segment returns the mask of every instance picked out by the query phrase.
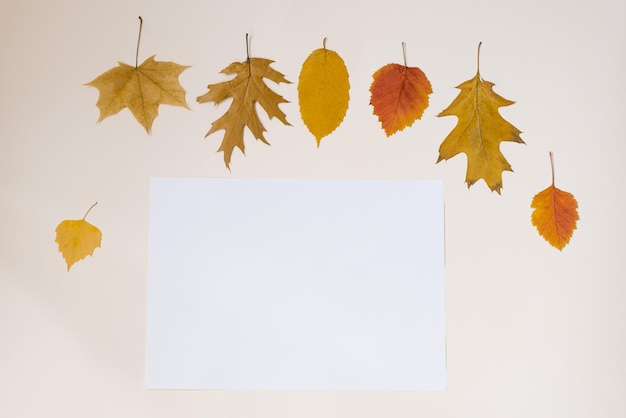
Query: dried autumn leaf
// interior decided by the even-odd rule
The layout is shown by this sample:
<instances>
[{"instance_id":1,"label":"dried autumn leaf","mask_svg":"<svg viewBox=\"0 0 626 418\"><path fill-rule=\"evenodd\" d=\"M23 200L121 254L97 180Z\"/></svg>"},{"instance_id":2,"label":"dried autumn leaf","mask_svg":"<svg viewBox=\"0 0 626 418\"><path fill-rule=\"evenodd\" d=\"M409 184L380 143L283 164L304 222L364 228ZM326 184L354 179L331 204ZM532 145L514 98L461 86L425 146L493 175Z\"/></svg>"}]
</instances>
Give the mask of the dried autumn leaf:
<instances>
[{"instance_id":1,"label":"dried autumn leaf","mask_svg":"<svg viewBox=\"0 0 626 418\"><path fill-rule=\"evenodd\" d=\"M499 113L498 108L515 103L504 98L492 91L493 83L483 80L478 69L476 75L471 79L457 86L461 91L451 104L437 116L458 116L458 124L440 145L438 162L449 159L460 153L466 153L468 163L465 181L469 187L482 178L491 190L499 193L502 186L502 171L513 171L510 165L500 150L501 142L506 141L524 143L520 136L521 131L505 120ZM480 43L478 49L478 59L480 52Z\"/></svg>"},{"instance_id":2,"label":"dried autumn leaf","mask_svg":"<svg viewBox=\"0 0 626 418\"><path fill-rule=\"evenodd\" d=\"M191 67L169 62L155 61L154 54L140 65L132 66L118 61L118 67L112 68L85 85L95 87L99 90L99 98L96 104L100 111L99 122L108 117L116 114L125 108L129 109L139 123L150 133L153 122L158 114L158 108L160 104L184 107L188 109L185 99L185 91L179 83L178 78L181 73Z\"/></svg>"},{"instance_id":3,"label":"dried autumn leaf","mask_svg":"<svg viewBox=\"0 0 626 418\"><path fill-rule=\"evenodd\" d=\"M280 103L288 103L284 98L271 90L262 79L266 78L276 83L290 83L281 73L271 68L272 60L261 58L248 58L243 62L234 62L220 72L228 75L235 74L235 78L225 82L208 85L209 92L197 98L198 103L213 102L217 105L228 98L232 98L232 102L226 113L214 122L205 137L221 129L226 130L219 151L224 152L224 162L229 169L233 150L236 146L245 154L243 137L244 127L248 128L253 134L255 138L269 145L263 134L266 130L260 121L255 107L256 103L261 105L270 118L277 117L284 125L291 125L286 121L286 116L279 108Z\"/></svg>"},{"instance_id":4,"label":"dried autumn leaf","mask_svg":"<svg viewBox=\"0 0 626 418\"><path fill-rule=\"evenodd\" d=\"M343 59L334 51L326 49L324 39L324 47L313 51L303 63L298 82L298 91L300 110L302 119L309 130L315 137L319 146L322 138L334 131L342 122L347 112L349 99L349 75Z\"/></svg>"},{"instance_id":5,"label":"dried autumn leaf","mask_svg":"<svg viewBox=\"0 0 626 418\"><path fill-rule=\"evenodd\" d=\"M373 81L370 88L371 96L370 104L374 107L373 113L378 116L387 137L413 124L416 120L421 118L429 103L428 95L432 93L432 87L424 72L419 68L406 66L406 60L404 65L396 64L389 64L382 67L373 74Z\"/></svg>"},{"instance_id":6,"label":"dried autumn leaf","mask_svg":"<svg viewBox=\"0 0 626 418\"><path fill-rule=\"evenodd\" d=\"M531 216L532 223L537 229L540 235L551 245L560 250L562 250L568 243L576 227L576 223L579 218L577 201L571 193L563 191L555 187L554 178L554 170L552 157L552 153L550 153L551 166L552 170L552 184L547 188L535 195L532 201L531 206L534 210Z\"/></svg>"},{"instance_id":7,"label":"dried autumn leaf","mask_svg":"<svg viewBox=\"0 0 626 418\"><path fill-rule=\"evenodd\" d=\"M55 241L66 262L68 272L73 264L89 255L92 255L95 249L101 246L102 233L99 229L85 220L88 213L97 203L94 203L80 220L64 220L56 227L56 237Z\"/></svg>"}]
</instances>

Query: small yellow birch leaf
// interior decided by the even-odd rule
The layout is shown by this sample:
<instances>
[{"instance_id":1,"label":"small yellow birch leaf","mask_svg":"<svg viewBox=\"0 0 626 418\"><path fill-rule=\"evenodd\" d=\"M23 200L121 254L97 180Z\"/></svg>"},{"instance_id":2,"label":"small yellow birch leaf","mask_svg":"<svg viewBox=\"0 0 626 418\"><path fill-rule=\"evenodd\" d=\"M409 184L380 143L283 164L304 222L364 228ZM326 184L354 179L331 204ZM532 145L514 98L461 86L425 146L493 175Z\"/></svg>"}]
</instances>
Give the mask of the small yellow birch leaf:
<instances>
[{"instance_id":1,"label":"small yellow birch leaf","mask_svg":"<svg viewBox=\"0 0 626 418\"><path fill-rule=\"evenodd\" d=\"M55 241L66 262L68 272L74 263L84 258L88 255L92 255L95 249L101 246L102 233L99 229L85 220L85 218L89 212L97 203L94 203L80 220L64 220L56 227L56 237Z\"/></svg>"},{"instance_id":2,"label":"small yellow birch leaf","mask_svg":"<svg viewBox=\"0 0 626 418\"><path fill-rule=\"evenodd\" d=\"M343 59L334 51L326 49L324 39L324 47L313 51L303 63L298 84L298 93L301 116L303 121L309 130L315 137L319 146L322 138L334 131L342 122L347 112L349 99L349 75Z\"/></svg>"}]
</instances>

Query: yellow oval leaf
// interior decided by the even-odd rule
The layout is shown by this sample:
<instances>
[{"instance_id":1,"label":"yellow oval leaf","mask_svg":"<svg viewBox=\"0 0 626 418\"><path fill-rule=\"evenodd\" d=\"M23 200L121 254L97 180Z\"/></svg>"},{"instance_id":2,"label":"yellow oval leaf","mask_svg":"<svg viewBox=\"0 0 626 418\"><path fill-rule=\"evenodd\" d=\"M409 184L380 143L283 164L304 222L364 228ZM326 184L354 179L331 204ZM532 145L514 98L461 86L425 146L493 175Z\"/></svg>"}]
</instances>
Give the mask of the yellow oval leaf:
<instances>
[{"instance_id":1,"label":"yellow oval leaf","mask_svg":"<svg viewBox=\"0 0 626 418\"><path fill-rule=\"evenodd\" d=\"M319 146L322 138L334 131L342 122L348 109L349 95L349 78L347 69L343 60L336 52L323 47L312 52L302 65L298 86L298 93L301 116L303 121L309 130L315 137Z\"/></svg>"},{"instance_id":2,"label":"yellow oval leaf","mask_svg":"<svg viewBox=\"0 0 626 418\"><path fill-rule=\"evenodd\" d=\"M55 241L66 262L68 272L74 263L84 258L88 255L92 255L95 249L101 245L102 234L99 229L85 220L86 214L84 218L79 220L64 220L56 227L56 237Z\"/></svg>"}]
</instances>

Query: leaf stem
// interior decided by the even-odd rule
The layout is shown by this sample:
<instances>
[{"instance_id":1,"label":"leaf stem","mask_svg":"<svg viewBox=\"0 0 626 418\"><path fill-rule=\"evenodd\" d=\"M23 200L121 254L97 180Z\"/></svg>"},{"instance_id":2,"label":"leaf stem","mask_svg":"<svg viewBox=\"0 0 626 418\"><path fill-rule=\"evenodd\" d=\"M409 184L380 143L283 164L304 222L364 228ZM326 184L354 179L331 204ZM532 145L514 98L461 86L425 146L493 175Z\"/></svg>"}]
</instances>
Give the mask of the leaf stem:
<instances>
[{"instance_id":1,"label":"leaf stem","mask_svg":"<svg viewBox=\"0 0 626 418\"><path fill-rule=\"evenodd\" d=\"M82 220L86 220L85 219L88 214L92 209L92 208L98 204L98 202L95 202L87 211L83 217Z\"/></svg>"},{"instance_id":2,"label":"leaf stem","mask_svg":"<svg viewBox=\"0 0 626 418\"><path fill-rule=\"evenodd\" d=\"M138 66L138 58L140 42L142 30L143 22L143 20L141 16L139 16L140 23L138 37L136 52L136 63L135 68L139 67Z\"/></svg>"},{"instance_id":3,"label":"leaf stem","mask_svg":"<svg viewBox=\"0 0 626 418\"><path fill-rule=\"evenodd\" d=\"M480 74L480 51L482 43L482 41L478 43L477 58L477 74Z\"/></svg>"},{"instance_id":4,"label":"leaf stem","mask_svg":"<svg viewBox=\"0 0 626 418\"><path fill-rule=\"evenodd\" d=\"M408 67L407 63L406 52L406 46L405 42L402 42L403 57L404 61L404 66L407 67Z\"/></svg>"},{"instance_id":5,"label":"leaf stem","mask_svg":"<svg viewBox=\"0 0 626 418\"><path fill-rule=\"evenodd\" d=\"M249 61L250 59L250 54L249 39L249 35L250 34L246 33L246 45L247 59L245 60Z\"/></svg>"},{"instance_id":6,"label":"leaf stem","mask_svg":"<svg viewBox=\"0 0 626 418\"><path fill-rule=\"evenodd\" d=\"M554 165L553 158L553 154L551 150L549 153L551 168L552 182L553 187L555 183Z\"/></svg>"}]
</instances>

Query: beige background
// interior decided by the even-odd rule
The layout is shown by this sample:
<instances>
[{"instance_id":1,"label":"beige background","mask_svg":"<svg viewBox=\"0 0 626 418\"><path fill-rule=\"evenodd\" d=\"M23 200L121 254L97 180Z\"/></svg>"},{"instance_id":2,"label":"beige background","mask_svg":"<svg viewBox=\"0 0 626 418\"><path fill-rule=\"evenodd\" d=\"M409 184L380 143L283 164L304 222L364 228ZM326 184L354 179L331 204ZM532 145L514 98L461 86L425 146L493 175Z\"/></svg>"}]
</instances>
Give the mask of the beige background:
<instances>
[{"instance_id":1,"label":"beige background","mask_svg":"<svg viewBox=\"0 0 626 418\"><path fill-rule=\"evenodd\" d=\"M623 242L625 232L623 188L626 144L623 131L626 60L626 4L621 1L315 1L77 1L1 1L0 146L0 416L5 417L380 417L622 417L626 412L625 260ZM274 178L414 178L445 180L448 388L445 392L149 391L143 389L147 266L148 185L152 176ZM344 124L317 148L298 115L296 84L272 86L292 103L283 106L291 127L263 118L271 148L246 135L247 157L235 152L229 173L217 151L222 133L203 139L205 131L227 108L194 102L209 84L226 79L218 72L232 61L245 59L245 32L252 35L252 55L276 60L274 67L295 83L303 60L328 37L328 47L343 55L351 76L351 103ZM517 102L501 113L522 131L527 145L507 144L501 146L516 173L505 173L502 196L490 192L481 181L468 191L463 181L466 164L463 156L435 165L438 146L455 124L455 119L434 117L458 94L453 87L475 75L477 43L482 40L481 73L501 95ZM157 58L193 66L180 77L191 110L162 106L150 137L126 110L98 124L97 90L82 86L120 61L133 64L139 14L145 18L140 61L155 53ZM407 42L408 64L421 67L434 85L429 108L414 126L387 140L368 103L371 74L385 63L402 61L400 42ZM550 183L548 151L555 152L557 186L577 196L581 219L570 244L561 253L543 242L530 223L530 200ZM62 219L79 219L94 201L99 202L87 219L103 231L103 247L68 271L54 241L54 229Z\"/></svg>"}]
</instances>

